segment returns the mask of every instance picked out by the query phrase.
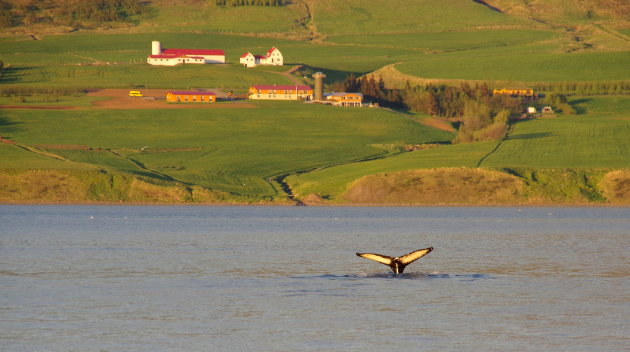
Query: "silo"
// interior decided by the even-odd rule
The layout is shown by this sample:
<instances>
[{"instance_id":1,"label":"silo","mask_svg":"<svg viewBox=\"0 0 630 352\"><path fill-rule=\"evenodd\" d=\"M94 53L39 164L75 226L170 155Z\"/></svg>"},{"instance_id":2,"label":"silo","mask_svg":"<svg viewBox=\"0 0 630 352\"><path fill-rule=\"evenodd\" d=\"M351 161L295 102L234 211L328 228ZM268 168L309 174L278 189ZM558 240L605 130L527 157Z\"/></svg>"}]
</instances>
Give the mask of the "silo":
<instances>
[{"instance_id":1,"label":"silo","mask_svg":"<svg viewBox=\"0 0 630 352\"><path fill-rule=\"evenodd\" d=\"M152 41L152 48L151 55L161 55L162 52L161 45L160 41Z\"/></svg>"},{"instance_id":2,"label":"silo","mask_svg":"<svg viewBox=\"0 0 630 352\"><path fill-rule=\"evenodd\" d=\"M317 101L322 101L323 99L323 79L327 76L321 72L318 72L312 75L315 80L314 95L314 100Z\"/></svg>"}]
</instances>

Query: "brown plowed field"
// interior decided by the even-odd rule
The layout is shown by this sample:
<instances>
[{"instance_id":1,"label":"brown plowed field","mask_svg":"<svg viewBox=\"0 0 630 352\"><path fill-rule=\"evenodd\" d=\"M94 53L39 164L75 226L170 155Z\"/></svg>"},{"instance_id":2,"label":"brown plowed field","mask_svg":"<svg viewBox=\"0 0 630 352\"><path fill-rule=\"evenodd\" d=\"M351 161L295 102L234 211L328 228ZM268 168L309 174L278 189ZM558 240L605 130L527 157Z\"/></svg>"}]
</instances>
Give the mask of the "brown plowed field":
<instances>
[{"instance_id":1,"label":"brown plowed field","mask_svg":"<svg viewBox=\"0 0 630 352\"><path fill-rule=\"evenodd\" d=\"M163 109L218 108L254 108L255 105L245 102L230 102L208 103L166 103L165 99L168 89L138 89L146 96L142 97L129 97L129 89L102 89L88 92L88 96L101 97L107 97L111 99L100 100L93 103L94 107L109 109ZM217 97L224 97L223 93L216 90L211 90L217 94Z\"/></svg>"}]
</instances>

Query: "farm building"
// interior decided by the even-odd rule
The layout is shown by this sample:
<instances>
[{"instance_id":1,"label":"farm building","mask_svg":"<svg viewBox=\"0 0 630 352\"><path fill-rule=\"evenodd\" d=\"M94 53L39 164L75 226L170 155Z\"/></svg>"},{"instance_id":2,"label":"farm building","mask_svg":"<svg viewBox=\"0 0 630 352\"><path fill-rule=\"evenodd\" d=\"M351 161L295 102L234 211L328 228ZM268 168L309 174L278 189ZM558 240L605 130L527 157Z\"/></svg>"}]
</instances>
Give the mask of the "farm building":
<instances>
[{"instance_id":1,"label":"farm building","mask_svg":"<svg viewBox=\"0 0 630 352\"><path fill-rule=\"evenodd\" d=\"M554 113L553 109L549 106L546 106L540 111L544 114L552 114Z\"/></svg>"},{"instance_id":2,"label":"farm building","mask_svg":"<svg viewBox=\"0 0 630 352\"><path fill-rule=\"evenodd\" d=\"M264 65L283 66L283 57L281 52L277 48L273 47L264 55L254 55L250 52L243 54L240 58L240 63L246 67L255 67L259 65Z\"/></svg>"},{"instance_id":3,"label":"farm building","mask_svg":"<svg viewBox=\"0 0 630 352\"><path fill-rule=\"evenodd\" d=\"M311 87L302 85L254 85L249 88L249 99L272 100L312 100L313 96L313 90Z\"/></svg>"},{"instance_id":4,"label":"farm building","mask_svg":"<svg viewBox=\"0 0 630 352\"><path fill-rule=\"evenodd\" d=\"M529 88L516 88L508 89L504 88L499 90L498 89L494 89L493 91L493 95L506 95L518 97L528 97L532 98L536 97L536 96L533 89Z\"/></svg>"},{"instance_id":5,"label":"farm building","mask_svg":"<svg viewBox=\"0 0 630 352\"><path fill-rule=\"evenodd\" d=\"M212 102L216 102L216 94L212 92L185 91L168 91L166 97L167 102L200 102L204 103Z\"/></svg>"},{"instance_id":6,"label":"farm building","mask_svg":"<svg viewBox=\"0 0 630 352\"><path fill-rule=\"evenodd\" d=\"M213 49L162 49L160 41L152 41L152 53L148 57L146 62L152 65L171 66L182 64L198 64L221 63L225 63L225 54L223 50Z\"/></svg>"},{"instance_id":7,"label":"farm building","mask_svg":"<svg viewBox=\"0 0 630 352\"><path fill-rule=\"evenodd\" d=\"M361 107L363 102L363 96L361 93L343 92L338 93L326 93L325 96L327 101L333 105L347 107Z\"/></svg>"}]
</instances>

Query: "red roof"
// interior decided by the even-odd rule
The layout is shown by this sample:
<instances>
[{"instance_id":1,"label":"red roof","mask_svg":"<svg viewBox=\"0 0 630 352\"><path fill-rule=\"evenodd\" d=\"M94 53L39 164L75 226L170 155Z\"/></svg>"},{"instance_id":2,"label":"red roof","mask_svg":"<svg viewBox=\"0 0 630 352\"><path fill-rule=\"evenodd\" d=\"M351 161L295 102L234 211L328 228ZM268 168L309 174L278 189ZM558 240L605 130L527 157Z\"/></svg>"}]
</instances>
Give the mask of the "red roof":
<instances>
[{"instance_id":1,"label":"red roof","mask_svg":"<svg viewBox=\"0 0 630 352\"><path fill-rule=\"evenodd\" d=\"M199 95L212 96L217 95L213 92L209 92L189 91L170 91L167 93L170 93L174 95Z\"/></svg>"},{"instance_id":2,"label":"red roof","mask_svg":"<svg viewBox=\"0 0 630 352\"><path fill-rule=\"evenodd\" d=\"M178 56L174 55L149 55L150 58L175 58Z\"/></svg>"},{"instance_id":3,"label":"red roof","mask_svg":"<svg viewBox=\"0 0 630 352\"><path fill-rule=\"evenodd\" d=\"M312 88L308 86L300 85L254 85L252 87L258 90L264 89L265 90L274 90L272 89L281 90L295 90L297 86L298 91L299 90L312 90Z\"/></svg>"},{"instance_id":4,"label":"red roof","mask_svg":"<svg viewBox=\"0 0 630 352\"><path fill-rule=\"evenodd\" d=\"M198 56L202 55L206 56L210 55L217 56L224 56L225 54L223 50L217 49L164 49L162 52L163 55L191 56Z\"/></svg>"},{"instance_id":5,"label":"red roof","mask_svg":"<svg viewBox=\"0 0 630 352\"><path fill-rule=\"evenodd\" d=\"M251 54L250 52L247 52L240 57L243 58L244 58Z\"/></svg>"},{"instance_id":6,"label":"red roof","mask_svg":"<svg viewBox=\"0 0 630 352\"><path fill-rule=\"evenodd\" d=\"M272 47L272 48L268 50L267 55L269 56L271 55L273 51L278 50L274 47Z\"/></svg>"}]
</instances>

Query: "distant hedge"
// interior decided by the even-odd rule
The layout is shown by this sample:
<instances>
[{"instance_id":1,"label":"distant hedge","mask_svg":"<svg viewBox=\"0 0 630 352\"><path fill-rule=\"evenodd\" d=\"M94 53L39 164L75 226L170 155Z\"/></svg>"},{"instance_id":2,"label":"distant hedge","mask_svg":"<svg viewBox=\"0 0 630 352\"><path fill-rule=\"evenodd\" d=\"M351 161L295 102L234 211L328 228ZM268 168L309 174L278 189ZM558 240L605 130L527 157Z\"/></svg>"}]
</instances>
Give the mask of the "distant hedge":
<instances>
[{"instance_id":1,"label":"distant hedge","mask_svg":"<svg viewBox=\"0 0 630 352\"><path fill-rule=\"evenodd\" d=\"M281 6L289 4L291 2L288 0L215 0L216 5L221 6L233 7L242 6Z\"/></svg>"}]
</instances>

